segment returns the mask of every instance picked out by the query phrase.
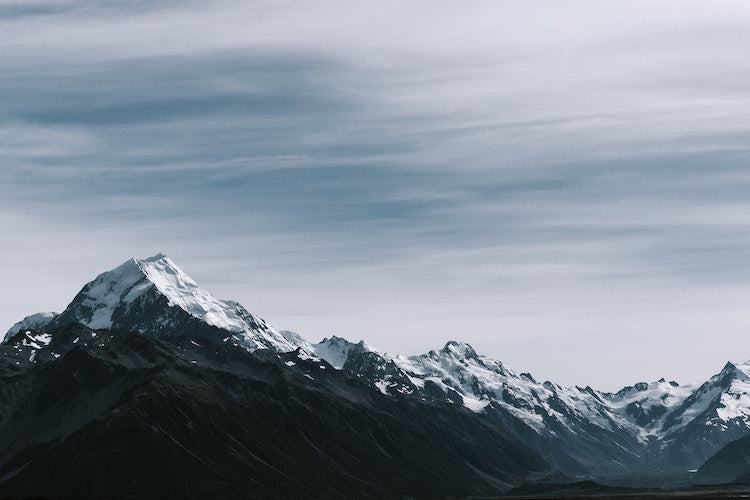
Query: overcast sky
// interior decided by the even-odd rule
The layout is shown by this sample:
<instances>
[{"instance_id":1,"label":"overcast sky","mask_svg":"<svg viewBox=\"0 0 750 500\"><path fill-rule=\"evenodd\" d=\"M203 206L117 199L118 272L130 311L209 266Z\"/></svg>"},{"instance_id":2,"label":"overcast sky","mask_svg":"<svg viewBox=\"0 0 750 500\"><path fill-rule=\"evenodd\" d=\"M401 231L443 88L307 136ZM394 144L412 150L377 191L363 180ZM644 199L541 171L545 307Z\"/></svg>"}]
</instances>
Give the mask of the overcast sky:
<instances>
[{"instance_id":1,"label":"overcast sky","mask_svg":"<svg viewBox=\"0 0 750 500\"><path fill-rule=\"evenodd\" d=\"M87 280L133 256L147 257L162 250L215 296L237 300L278 328L294 329L313 341L334 333L391 352L419 354L455 338L538 378L611 390L640 381L664 377L684 382L710 377L727 360L750 359L750 7L746 1L410 1L266 1L0 0L0 215L3 330L26 315L42 310L62 310Z\"/></svg>"}]
</instances>

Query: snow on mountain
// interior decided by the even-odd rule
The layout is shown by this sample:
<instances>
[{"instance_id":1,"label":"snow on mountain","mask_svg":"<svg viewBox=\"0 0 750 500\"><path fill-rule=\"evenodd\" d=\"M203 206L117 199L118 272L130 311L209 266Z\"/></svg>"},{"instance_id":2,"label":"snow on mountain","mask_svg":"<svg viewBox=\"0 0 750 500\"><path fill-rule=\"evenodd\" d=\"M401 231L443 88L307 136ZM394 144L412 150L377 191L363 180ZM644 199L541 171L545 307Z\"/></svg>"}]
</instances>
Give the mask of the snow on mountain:
<instances>
[{"instance_id":1,"label":"snow on mountain","mask_svg":"<svg viewBox=\"0 0 750 500\"><path fill-rule=\"evenodd\" d=\"M30 364L36 363L38 356L38 352L48 346L52 340L52 335L41 331L35 328L27 329L24 328L7 337L3 344L2 355L5 359L3 361L12 363L16 367L24 367ZM54 357L60 355L55 353L49 353Z\"/></svg>"},{"instance_id":2,"label":"snow on mountain","mask_svg":"<svg viewBox=\"0 0 750 500\"><path fill-rule=\"evenodd\" d=\"M309 353L314 353L314 348L312 344L299 334L295 332L287 330L279 330L279 333L290 343L301 348Z\"/></svg>"},{"instance_id":3,"label":"snow on mountain","mask_svg":"<svg viewBox=\"0 0 750 500\"><path fill-rule=\"evenodd\" d=\"M689 396L697 388L698 384L681 385L673 381L668 382L663 378L658 381L649 383L642 382L624 388L614 394L604 392L602 396L611 410L639 428L642 437L659 434L663 425L666 416Z\"/></svg>"},{"instance_id":4,"label":"snow on mountain","mask_svg":"<svg viewBox=\"0 0 750 500\"><path fill-rule=\"evenodd\" d=\"M45 327L53 319L59 314L55 312L43 312L41 313L37 313L26 317L22 320L12 326L7 332L4 337L3 342L7 341L11 337L20 332L26 330L39 330Z\"/></svg>"},{"instance_id":5,"label":"snow on mountain","mask_svg":"<svg viewBox=\"0 0 750 500\"><path fill-rule=\"evenodd\" d=\"M325 338L319 343L312 346L313 352L337 369L342 369L353 352L368 352L379 353L362 340L356 344L339 337L333 336L330 338Z\"/></svg>"},{"instance_id":6,"label":"snow on mountain","mask_svg":"<svg viewBox=\"0 0 750 500\"><path fill-rule=\"evenodd\" d=\"M746 429L750 429L750 361L736 365L728 362L723 369L709 380L696 389L687 397L671 412L666 416L661 433L665 436L670 436L692 423L700 421L706 426L713 426L725 430L729 425Z\"/></svg>"},{"instance_id":7,"label":"snow on mountain","mask_svg":"<svg viewBox=\"0 0 750 500\"><path fill-rule=\"evenodd\" d=\"M451 341L439 350L416 356L393 356L393 361L404 370L416 385L423 387L428 383L435 384L444 391L457 393L466 407L478 413L491 404L497 405L512 414L540 433L550 433L550 418L573 432L583 420L604 429L611 429L619 418L609 413L606 405L599 395L589 388L566 388L550 382L539 383L528 373L518 375L499 361L477 354L469 344ZM620 421L618 425L628 427L628 422Z\"/></svg>"},{"instance_id":8,"label":"snow on mountain","mask_svg":"<svg viewBox=\"0 0 750 500\"><path fill-rule=\"evenodd\" d=\"M94 329L118 329L156 336L176 334L183 330L198 334L218 336L228 332L225 342L230 339L248 349L270 348L280 351L290 351L296 349L296 345L262 319L252 314L236 302L216 299L179 268L165 254L159 254L147 259L133 258L114 269L100 275L84 287L62 314L56 317L50 324L56 326L78 322Z\"/></svg>"},{"instance_id":9,"label":"snow on mountain","mask_svg":"<svg viewBox=\"0 0 750 500\"><path fill-rule=\"evenodd\" d=\"M484 412L489 405L505 410L542 435L551 435L563 428L573 433L579 432L583 426L594 425L606 431L625 429L636 435L636 425L610 409L604 396L589 388L566 388L550 382L539 383L528 373L518 375L499 361L480 355L467 343L450 341L442 349L415 356L381 354L371 348L364 349L368 356L363 356L354 348L359 345L334 336L315 345L316 353L337 368L347 369L367 378L384 393L410 394L415 391L432 394L444 394L445 399L461 404L474 412Z\"/></svg>"},{"instance_id":10,"label":"snow on mountain","mask_svg":"<svg viewBox=\"0 0 750 500\"><path fill-rule=\"evenodd\" d=\"M396 355L392 357L394 363L406 373L415 385L422 388L428 383L434 384L446 392L454 391L460 394L464 405L476 412L480 411L508 386L508 378L516 376L499 362L478 356L469 344L450 341L439 351L433 350L426 354L413 356Z\"/></svg>"},{"instance_id":11,"label":"snow on mountain","mask_svg":"<svg viewBox=\"0 0 750 500\"><path fill-rule=\"evenodd\" d=\"M574 433L591 424L601 430L628 434L641 443L647 443L651 437L661 439L673 437L689 424L702 428L713 426L721 430L731 427L738 431L750 432L750 362L737 365L728 363L721 372L702 385L694 383L683 385L662 379L651 383L639 383L613 394L599 392L587 387L563 387L550 382L539 383L528 374L517 374L500 362L477 354L469 344L450 341L443 349L418 356L391 356L392 360L406 373L415 385L423 388L428 381L446 392L459 394L465 406L474 411L481 411L489 405L495 405L508 411L541 434L553 432L557 424Z\"/></svg>"},{"instance_id":12,"label":"snow on mountain","mask_svg":"<svg viewBox=\"0 0 750 500\"><path fill-rule=\"evenodd\" d=\"M680 470L697 467L721 445L750 430L747 420L750 409L750 363L737 370L726 369L702 390L696 384L683 386L663 379L653 383L639 383L613 394L603 393L588 387L564 387L548 381L540 383L527 373L517 374L501 362L478 354L469 344L451 341L441 349L413 356L347 351L352 344L338 338L325 343L337 347L329 357L334 363L368 381L383 393L397 397L414 397L460 405L495 420L513 435L573 473L588 469L604 476L646 472L652 467L671 467ZM730 417L731 433L704 416L713 414L718 419Z\"/></svg>"},{"instance_id":13,"label":"snow on mountain","mask_svg":"<svg viewBox=\"0 0 750 500\"><path fill-rule=\"evenodd\" d=\"M725 422L734 419L740 419L750 427L750 361L745 362L734 366L734 375L729 386L721 395L717 406L716 413L719 420Z\"/></svg>"},{"instance_id":14,"label":"snow on mountain","mask_svg":"<svg viewBox=\"0 0 750 500\"><path fill-rule=\"evenodd\" d=\"M562 451L584 439L589 463L599 461L607 446L622 454L625 460L638 460L645 449L659 454L670 446L672 455L680 454L684 463L697 463L709 450L705 443L720 445L726 440L750 432L750 362L726 365L722 371L703 384L680 385L663 379L649 383L641 382L614 393L602 393L587 387L563 387L551 382L538 382L528 373L516 373L501 362L479 354L468 344L451 340L441 349L414 356L393 355L379 352L363 341L356 343L334 336L313 345L292 331L278 331L236 302L216 299L179 268L165 255L160 254L147 259L131 259L87 284L61 314L41 313L27 317L9 330L4 339L14 338L14 364L37 363L39 357L34 353L50 342L46 330L79 322L90 328L129 331L156 337L189 334L217 339L253 350L267 348L282 352L298 351L300 359L325 360L335 368L352 372L384 394L442 401L462 405L474 412L495 416L524 438L535 435L547 440L557 440ZM582 452L575 455L576 460L584 458Z\"/></svg>"},{"instance_id":15,"label":"snow on mountain","mask_svg":"<svg viewBox=\"0 0 750 500\"><path fill-rule=\"evenodd\" d=\"M191 315L209 324L228 331L237 332L244 332L248 327L248 314L237 302L217 300L210 293L198 286L196 282L181 270L165 254L159 254L151 258L143 260L133 259L147 280L169 299L171 306L177 306ZM124 299L131 301L144 291L144 284L137 287L132 287Z\"/></svg>"},{"instance_id":16,"label":"snow on mountain","mask_svg":"<svg viewBox=\"0 0 750 500\"><path fill-rule=\"evenodd\" d=\"M541 436L554 436L561 432L571 435L600 432L602 436L616 434L631 442L646 446L652 438L660 439L680 431L683 427L711 409L716 408L706 419L705 425L723 425L729 421L750 431L750 362L739 366L729 365L707 383L682 385L662 379L656 382L635 384L613 394L596 391L588 387L564 387L547 381L540 384L528 373L517 374L501 362L478 354L468 343L450 341L442 349L415 356L382 354L370 348L366 362L354 352L354 344L337 336L314 345L316 354L336 367L347 369L367 378L385 394L409 394L415 391L433 394L443 393L446 400L461 404L475 412L483 412L493 408L506 411L523 422ZM388 362L393 365L386 371Z\"/></svg>"}]
</instances>

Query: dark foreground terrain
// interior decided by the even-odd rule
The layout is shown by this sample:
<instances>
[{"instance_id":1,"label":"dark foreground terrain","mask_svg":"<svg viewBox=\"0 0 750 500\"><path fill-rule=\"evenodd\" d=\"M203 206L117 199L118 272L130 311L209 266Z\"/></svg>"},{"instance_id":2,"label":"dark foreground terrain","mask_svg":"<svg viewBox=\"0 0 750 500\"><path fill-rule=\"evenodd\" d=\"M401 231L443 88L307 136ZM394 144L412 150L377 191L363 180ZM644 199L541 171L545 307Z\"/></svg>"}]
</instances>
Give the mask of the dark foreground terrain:
<instances>
[{"instance_id":1,"label":"dark foreground terrain","mask_svg":"<svg viewBox=\"0 0 750 500\"><path fill-rule=\"evenodd\" d=\"M576 483L559 485L530 485L522 486L512 489L503 499L529 500L534 499L564 499L568 500L585 499L616 499L627 500L648 499L652 500L665 499L713 499L750 498L750 485L707 485L675 490L665 490L613 487L601 485L591 481L585 481Z\"/></svg>"},{"instance_id":2,"label":"dark foreground terrain","mask_svg":"<svg viewBox=\"0 0 750 500\"><path fill-rule=\"evenodd\" d=\"M706 486L698 486L688 489L664 491L609 488L598 485L594 487L575 485L571 486L534 487L529 489L536 489L538 493L518 494L510 494L500 497L479 497L473 496L467 497L435 494L434 498L443 498L475 500L481 499L486 500L529 500L539 499L588 500L676 500L731 499L750 498L750 485ZM0 500L53 500L60 497L54 494L47 496L11 496L0 493ZM87 497L99 499L122 498L117 495ZM413 498L408 496L392 495L383 495L382 498ZM311 498L306 495L292 495L288 498Z\"/></svg>"}]
</instances>

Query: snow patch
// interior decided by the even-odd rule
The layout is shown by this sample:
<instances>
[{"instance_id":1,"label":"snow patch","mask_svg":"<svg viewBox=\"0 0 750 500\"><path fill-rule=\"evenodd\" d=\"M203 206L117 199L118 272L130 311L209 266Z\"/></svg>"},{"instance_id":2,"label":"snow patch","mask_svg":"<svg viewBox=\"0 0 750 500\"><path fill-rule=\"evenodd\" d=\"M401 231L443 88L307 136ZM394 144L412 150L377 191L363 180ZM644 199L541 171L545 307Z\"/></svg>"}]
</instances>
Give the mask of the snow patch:
<instances>
[{"instance_id":1,"label":"snow patch","mask_svg":"<svg viewBox=\"0 0 750 500\"><path fill-rule=\"evenodd\" d=\"M49 345L51 341L51 335L46 333L40 334L35 334L30 331L24 332L24 338L22 339L21 346L27 347L31 347L34 349L40 349L45 346Z\"/></svg>"},{"instance_id":2,"label":"snow patch","mask_svg":"<svg viewBox=\"0 0 750 500\"><path fill-rule=\"evenodd\" d=\"M378 380L373 383L376 387L382 394L387 395L389 394L388 389L389 388L394 386L394 384L390 383L385 380Z\"/></svg>"},{"instance_id":3,"label":"snow patch","mask_svg":"<svg viewBox=\"0 0 750 500\"><path fill-rule=\"evenodd\" d=\"M488 399L479 399L464 395L463 398L463 403L467 408L476 413L481 413L484 409L490 402Z\"/></svg>"}]
</instances>

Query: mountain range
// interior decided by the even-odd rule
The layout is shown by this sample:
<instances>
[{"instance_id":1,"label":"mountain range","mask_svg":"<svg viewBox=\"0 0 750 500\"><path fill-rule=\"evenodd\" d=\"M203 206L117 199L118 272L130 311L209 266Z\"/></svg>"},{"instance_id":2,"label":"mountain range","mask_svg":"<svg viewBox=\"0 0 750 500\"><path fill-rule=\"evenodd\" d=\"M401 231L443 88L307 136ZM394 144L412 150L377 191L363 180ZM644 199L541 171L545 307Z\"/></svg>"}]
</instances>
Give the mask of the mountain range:
<instances>
[{"instance_id":1,"label":"mountain range","mask_svg":"<svg viewBox=\"0 0 750 500\"><path fill-rule=\"evenodd\" d=\"M700 482L730 481L750 475L750 364L729 363L703 384L681 385L673 381L640 382L614 393L537 381L530 373L516 373L501 362L477 353L470 345L456 340L420 356L403 356L380 352L363 341L353 342L334 336L313 344L297 333L276 329L235 302L215 299L162 253L147 259L132 259L86 284L64 311L33 314L11 327L0 346L0 493L62 497L185 497L240 498L434 496L496 495L524 483L594 480L610 484L667 486Z\"/></svg>"}]
</instances>

